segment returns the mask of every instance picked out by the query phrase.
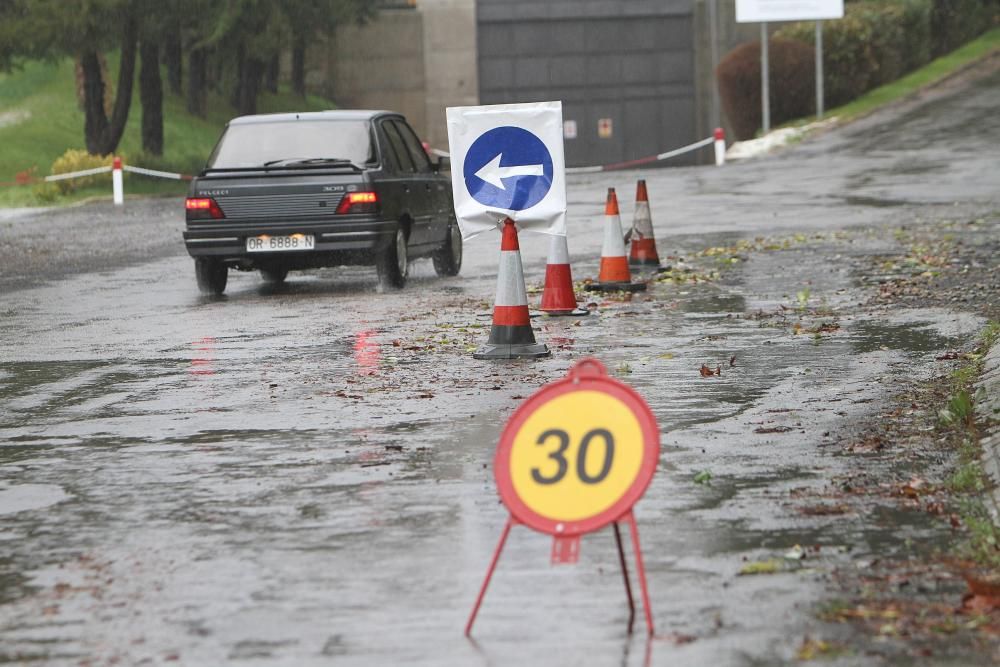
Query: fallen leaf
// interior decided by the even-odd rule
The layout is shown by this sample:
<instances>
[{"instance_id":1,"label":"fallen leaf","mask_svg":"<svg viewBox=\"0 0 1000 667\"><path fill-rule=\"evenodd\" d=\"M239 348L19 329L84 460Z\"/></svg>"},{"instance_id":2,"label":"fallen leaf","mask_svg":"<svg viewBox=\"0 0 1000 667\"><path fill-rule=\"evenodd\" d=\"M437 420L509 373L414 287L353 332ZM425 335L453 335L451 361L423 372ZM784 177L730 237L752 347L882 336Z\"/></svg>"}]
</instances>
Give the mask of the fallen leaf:
<instances>
[{"instance_id":1,"label":"fallen leaf","mask_svg":"<svg viewBox=\"0 0 1000 667\"><path fill-rule=\"evenodd\" d=\"M806 506L798 508L799 512L807 516L830 516L846 514L850 511L850 507L846 504L817 504L819 505Z\"/></svg>"},{"instance_id":2,"label":"fallen leaf","mask_svg":"<svg viewBox=\"0 0 1000 667\"><path fill-rule=\"evenodd\" d=\"M782 560L774 558L746 564L739 570L738 575L742 576L747 575L772 574L782 571L784 566Z\"/></svg>"},{"instance_id":3,"label":"fallen leaf","mask_svg":"<svg viewBox=\"0 0 1000 667\"><path fill-rule=\"evenodd\" d=\"M704 485L710 485L713 476L711 472L707 470L703 470L695 475L693 479L694 483Z\"/></svg>"},{"instance_id":4,"label":"fallen leaf","mask_svg":"<svg viewBox=\"0 0 1000 667\"><path fill-rule=\"evenodd\" d=\"M783 557L787 560L791 560L795 561L800 560L806 558L806 552L800 545L796 544L793 548L784 554Z\"/></svg>"},{"instance_id":5,"label":"fallen leaf","mask_svg":"<svg viewBox=\"0 0 1000 667\"><path fill-rule=\"evenodd\" d=\"M735 365L736 356L734 355L730 357L729 363L730 367L734 367Z\"/></svg>"},{"instance_id":6,"label":"fallen leaf","mask_svg":"<svg viewBox=\"0 0 1000 667\"><path fill-rule=\"evenodd\" d=\"M791 427L783 426L776 426L774 427L760 427L754 430L754 433L763 434L779 433L783 433L791 431L793 429Z\"/></svg>"},{"instance_id":7,"label":"fallen leaf","mask_svg":"<svg viewBox=\"0 0 1000 667\"><path fill-rule=\"evenodd\" d=\"M707 365L703 364L700 369L700 373L702 377L710 377L714 375L714 373Z\"/></svg>"},{"instance_id":8,"label":"fallen leaf","mask_svg":"<svg viewBox=\"0 0 1000 667\"><path fill-rule=\"evenodd\" d=\"M799 661L812 661L819 657L831 654L838 650L834 645L829 642L820 640L816 640L806 637L799 649L796 656Z\"/></svg>"}]
</instances>

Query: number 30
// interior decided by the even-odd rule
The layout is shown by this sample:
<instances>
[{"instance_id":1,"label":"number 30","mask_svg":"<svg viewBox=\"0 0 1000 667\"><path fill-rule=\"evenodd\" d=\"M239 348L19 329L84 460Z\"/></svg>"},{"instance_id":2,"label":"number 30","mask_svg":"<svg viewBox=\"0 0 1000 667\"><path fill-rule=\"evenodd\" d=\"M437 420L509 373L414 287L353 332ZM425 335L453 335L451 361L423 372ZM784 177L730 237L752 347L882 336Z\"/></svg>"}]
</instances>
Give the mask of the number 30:
<instances>
[{"instance_id":1,"label":"number 30","mask_svg":"<svg viewBox=\"0 0 1000 667\"><path fill-rule=\"evenodd\" d=\"M585 434L581 440L575 466L577 475L581 482L592 485L602 482L609 474L614 459L614 437L607 429L593 429ZM537 484L550 485L560 482L568 472L569 464L565 455L570 443L570 435L561 429L551 429L542 433L535 444L542 445L551 438L557 439L559 444L556 450L548 454L548 457L557 463L557 471L552 476L544 476L537 467L531 470L532 478ZM587 455L592 441L598 437L602 438L605 446L603 463L598 473L592 476L587 471Z\"/></svg>"}]
</instances>

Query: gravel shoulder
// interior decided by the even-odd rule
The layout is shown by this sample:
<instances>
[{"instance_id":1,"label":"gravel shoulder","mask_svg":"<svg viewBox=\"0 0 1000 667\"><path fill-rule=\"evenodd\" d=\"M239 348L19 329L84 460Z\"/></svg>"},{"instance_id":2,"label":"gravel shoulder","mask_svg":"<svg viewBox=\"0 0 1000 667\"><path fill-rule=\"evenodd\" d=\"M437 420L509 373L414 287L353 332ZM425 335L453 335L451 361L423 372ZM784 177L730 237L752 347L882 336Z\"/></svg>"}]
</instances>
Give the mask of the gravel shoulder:
<instances>
[{"instance_id":1,"label":"gravel shoulder","mask_svg":"<svg viewBox=\"0 0 1000 667\"><path fill-rule=\"evenodd\" d=\"M184 226L183 201L175 198L138 198L126 200L125 205L119 208L108 202L92 202L61 209L21 209L0 217L0 291L24 288L75 274L107 270L185 253L181 234Z\"/></svg>"}]
</instances>

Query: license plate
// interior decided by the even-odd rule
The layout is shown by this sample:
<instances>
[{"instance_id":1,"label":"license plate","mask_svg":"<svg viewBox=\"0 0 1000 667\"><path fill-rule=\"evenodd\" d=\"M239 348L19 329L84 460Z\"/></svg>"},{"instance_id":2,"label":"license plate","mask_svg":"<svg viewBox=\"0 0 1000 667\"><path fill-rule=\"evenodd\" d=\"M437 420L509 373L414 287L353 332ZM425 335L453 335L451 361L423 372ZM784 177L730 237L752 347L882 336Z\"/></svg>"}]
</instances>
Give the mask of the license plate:
<instances>
[{"instance_id":1,"label":"license plate","mask_svg":"<svg viewBox=\"0 0 1000 667\"><path fill-rule=\"evenodd\" d=\"M315 240L314 235L297 233L289 235L277 235L273 236L265 235L246 238L246 251L251 252L269 252L314 250Z\"/></svg>"}]
</instances>

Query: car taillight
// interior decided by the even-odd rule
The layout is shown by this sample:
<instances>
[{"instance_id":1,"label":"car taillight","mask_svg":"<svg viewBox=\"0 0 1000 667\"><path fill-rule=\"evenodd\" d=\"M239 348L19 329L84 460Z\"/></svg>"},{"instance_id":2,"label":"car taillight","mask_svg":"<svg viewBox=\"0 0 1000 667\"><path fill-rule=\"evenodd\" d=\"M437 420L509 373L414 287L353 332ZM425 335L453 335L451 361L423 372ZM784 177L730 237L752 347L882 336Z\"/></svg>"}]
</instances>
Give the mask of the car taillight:
<instances>
[{"instance_id":1,"label":"car taillight","mask_svg":"<svg viewBox=\"0 0 1000 667\"><path fill-rule=\"evenodd\" d=\"M352 192L345 195L338 206L336 212L337 214L356 213L372 213L377 212L378 198L376 192Z\"/></svg>"},{"instance_id":2,"label":"car taillight","mask_svg":"<svg viewBox=\"0 0 1000 667\"><path fill-rule=\"evenodd\" d=\"M185 205L188 219L224 219L225 215L213 198L187 198Z\"/></svg>"}]
</instances>

